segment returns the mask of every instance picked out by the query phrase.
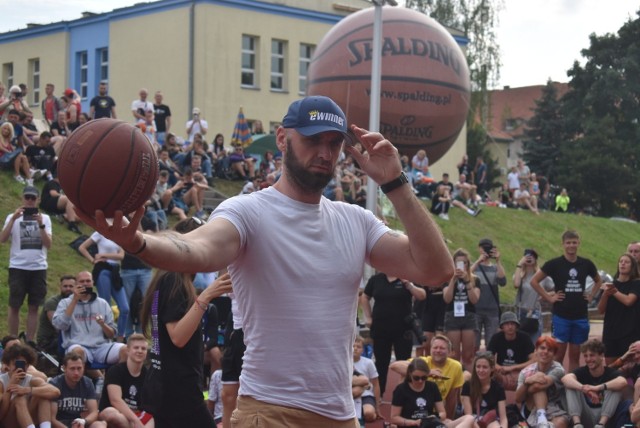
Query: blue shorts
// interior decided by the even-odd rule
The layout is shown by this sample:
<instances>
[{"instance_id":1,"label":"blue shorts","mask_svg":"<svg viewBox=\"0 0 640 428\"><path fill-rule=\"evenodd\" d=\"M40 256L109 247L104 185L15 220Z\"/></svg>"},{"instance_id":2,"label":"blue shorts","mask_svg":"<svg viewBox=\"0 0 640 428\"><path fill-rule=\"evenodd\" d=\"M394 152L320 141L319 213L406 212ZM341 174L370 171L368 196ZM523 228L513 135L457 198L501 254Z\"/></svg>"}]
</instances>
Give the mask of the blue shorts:
<instances>
[{"instance_id":1,"label":"blue shorts","mask_svg":"<svg viewBox=\"0 0 640 428\"><path fill-rule=\"evenodd\" d=\"M553 314L552 321L552 330L553 336L558 342L562 343L581 344L587 341L590 329L589 320L586 318L574 320L569 320Z\"/></svg>"}]
</instances>

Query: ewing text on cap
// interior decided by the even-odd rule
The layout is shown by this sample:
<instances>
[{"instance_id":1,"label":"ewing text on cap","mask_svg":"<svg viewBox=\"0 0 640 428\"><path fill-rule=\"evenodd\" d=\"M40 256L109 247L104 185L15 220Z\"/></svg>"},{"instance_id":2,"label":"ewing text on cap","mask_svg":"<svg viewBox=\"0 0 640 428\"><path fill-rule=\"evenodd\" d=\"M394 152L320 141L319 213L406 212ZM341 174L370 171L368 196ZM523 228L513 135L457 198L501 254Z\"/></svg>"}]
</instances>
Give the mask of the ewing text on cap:
<instances>
[{"instance_id":1,"label":"ewing text on cap","mask_svg":"<svg viewBox=\"0 0 640 428\"><path fill-rule=\"evenodd\" d=\"M347 121L344 113L336 103L328 97L320 96L310 96L294 102L290 105L288 111L283 120L282 125L285 128L292 128L304 136L311 136L322 132L333 131L339 132L347 137Z\"/></svg>"}]
</instances>

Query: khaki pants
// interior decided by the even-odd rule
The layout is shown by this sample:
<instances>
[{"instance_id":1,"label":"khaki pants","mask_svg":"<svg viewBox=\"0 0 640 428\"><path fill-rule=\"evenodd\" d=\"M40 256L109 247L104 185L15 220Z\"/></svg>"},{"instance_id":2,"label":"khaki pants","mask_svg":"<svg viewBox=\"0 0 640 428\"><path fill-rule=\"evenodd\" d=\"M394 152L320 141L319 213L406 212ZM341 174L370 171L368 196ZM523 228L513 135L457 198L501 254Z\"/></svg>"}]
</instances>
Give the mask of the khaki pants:
<instances>
[{"instance_id":1,"label":"khaki pants","mask_svg":"<svg viewBox=\"0 0 640 428\"><path fill-rule=\"evenodd\" d=\"M231 426L235 428L280 428L284 427L297 428L359 428L360 424L355 418L351 420L341 421L331 419L309 411L305 410L270 404L259 401L247 396L239 396L237 402L237 407L233 412L231 418Z\"/></svg>"}]
</instances>

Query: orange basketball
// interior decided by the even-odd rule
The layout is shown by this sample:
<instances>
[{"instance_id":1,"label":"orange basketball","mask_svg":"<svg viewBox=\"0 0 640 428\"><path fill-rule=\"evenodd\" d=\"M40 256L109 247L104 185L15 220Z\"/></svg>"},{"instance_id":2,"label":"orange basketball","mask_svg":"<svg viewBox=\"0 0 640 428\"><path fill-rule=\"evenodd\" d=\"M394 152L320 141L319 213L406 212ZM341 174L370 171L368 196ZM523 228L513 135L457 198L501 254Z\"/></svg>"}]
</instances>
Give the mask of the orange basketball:
<instances>
[{"instance_id":1,"label":"orange basketball","mask_svg":"<svg viewBox=\"0 0 640 428\"><path fill-rule=\"evenodd\" d=\"M60 184L68 198L79 210L92 217L97 209L104 211L106 217L112 217L117 209L127 214L133 212L147 201L155 189L159 173L157 155L150 141L137 127L122 121L106 118L89 121L75 130L63 145L58 162L58 176Z\"/></svg>"},{"instance_id":2,"label":"orange basketball","mask_svg":"<svg viewBox=\"0 0 640 428\"><path fill-rule=\"evenodd\" d=\"M444 155L455 141L465 122L470 100L469 71L464 54L454 39L441 24L421 13L401 7L383 7L381 81L380 132L393 143L404 154L411 156L419 149L425 149L432 164ZM349 122L367 128L369 123L372 45L374 10L370 8L348 16L337 24L326 34L317 47L308 74L308 95L324 95L333 99L344 111Z\"/></svg>"}]
</instances>

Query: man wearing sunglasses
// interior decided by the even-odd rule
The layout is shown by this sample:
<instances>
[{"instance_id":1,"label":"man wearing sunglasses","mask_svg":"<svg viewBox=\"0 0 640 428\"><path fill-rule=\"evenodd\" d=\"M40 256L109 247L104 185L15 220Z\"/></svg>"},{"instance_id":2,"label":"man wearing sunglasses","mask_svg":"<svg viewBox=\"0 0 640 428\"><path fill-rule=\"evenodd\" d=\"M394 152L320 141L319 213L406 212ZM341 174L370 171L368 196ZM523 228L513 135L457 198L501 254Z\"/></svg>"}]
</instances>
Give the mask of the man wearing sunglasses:
<instances>
[{"instance_id":1,"label":"man wearing sunglasses","mask_svg":"<svg viewBox=\"0 0 640 428\"><path fill-rule=\"evenodd\" d=\"M107 223L102 212L96 211L95 218L80 214L99 232L152 265L171 271L210 272L228 267L240 310L244 314L242 327L247 348L244 356L237 407L230 418L232 427L265 426L354 427L356 422L351 388L354 321L356 317L358 291L366 262L379 271L422 284L441 284L453 275L453 263L438 227L413 192L402 169L397 149L383 135L352 125L348 128L345 115L335 102L324 96L310 96L292 103L276 133L276 144L284 159L283 173L275 185L257 192L228 199L218 206L205 226L185 235L151 235L136 231L144 210L139 209L128 226L117 212L111 226ZM378 184L392 203L407 235L392 231L371 213L356 205L332 202L322 197L323 190L333 176L342 149L352 156L366 174ZM364 153L345 143L349 130L364 149ZM310 352L300 343L314 343L314 351Z\"/></svg>"},{"instance_id":2,"label":"man wearing sunglasses","mask_svg":"<svg viewBox=\"0 0 640 428\"><path fill-rule=\"evenodd\" d=\"M19 327L19 312L26 296L28 295L28 312L26 324L26 340L33 340L36 332L38 315L38 309L43 303L46 296L47 288L46 277L48 265L47 260L47 252L52 243L52 227L50 217L46 214L40 213L37 208L39 193L38 189L32 186L26 186L23 190L23 205L7 216L0 238L1 243L11 240L9 271L9 311L8 316L9 334L17 335Z\"/></svg>"}]
</instances>

